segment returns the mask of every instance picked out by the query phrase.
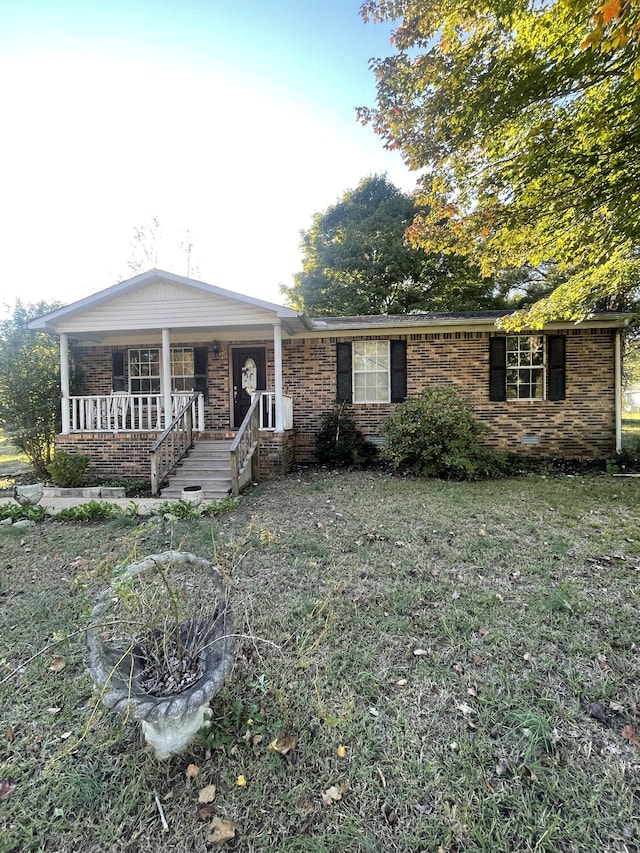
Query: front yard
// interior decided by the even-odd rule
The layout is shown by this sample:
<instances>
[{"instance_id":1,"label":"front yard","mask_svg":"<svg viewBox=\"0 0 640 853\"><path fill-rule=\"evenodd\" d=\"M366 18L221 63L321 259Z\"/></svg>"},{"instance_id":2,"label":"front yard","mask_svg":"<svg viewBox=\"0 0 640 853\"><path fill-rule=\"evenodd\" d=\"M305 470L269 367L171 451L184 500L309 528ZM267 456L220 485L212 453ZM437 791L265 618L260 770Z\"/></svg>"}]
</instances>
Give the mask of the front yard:
<instances>
[{"instance_id":1,"label":"front yard","mask_svg":"<svg viewBox=\"0 0 640 853\"><path fill-rule=\"evenodd\" d=\"M472 484L397 479L378 472L353 474L309 470L283 481L254 487L231 513L214 520L187 519L159 524L47 522L25 530L0 527L0 851L135 852L214 850L212 819L229 820L236 835L220 849L288 853L331 851L493 851L640 851L640 479L609 477L536 477ZM212 704L213 727L184 754L161 764L145 749L137 723L122 721L95 704L87 669L83 630L93 602L117 564L171 547L191 551L217 562L231 580L235 627L242 634L232 675ZM212 804L199 802L199 791L217 786Z\"/></svg>"}]
</instances>

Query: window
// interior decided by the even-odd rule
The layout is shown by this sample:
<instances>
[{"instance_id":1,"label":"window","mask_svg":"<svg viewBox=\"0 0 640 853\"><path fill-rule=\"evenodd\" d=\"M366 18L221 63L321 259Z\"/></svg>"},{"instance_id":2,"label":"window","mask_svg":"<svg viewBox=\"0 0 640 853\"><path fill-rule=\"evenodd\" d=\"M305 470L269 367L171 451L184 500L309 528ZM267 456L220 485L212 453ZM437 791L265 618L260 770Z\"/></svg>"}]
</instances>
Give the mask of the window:
<instances>
[{"instance_id":1,"label":"window","mask_svg":"<svg viewBox=\"0 0 640 853\"><path fill-rule=\"evenodd\" d=\"M134 394L155 393L160 393L160 361L158 349L138 349L129 351L129 372L130 392Z\"/></svg>"},{"instance_id":2,"label":"window","mask_svg":"<svg viewBox=\"0 0 640 853\"><path fill-rule=\"evenodd\" d=\"M545 359L544 336L508 336L506 342L506 394L507 400L519 399L532 400L545 398Z\"/></svg>"},{"instance_id":3,"label":"window","mask_svg":"<svg viewBox=\"0 0 640 853\"><path fill-rule=\"evenodd\" d=\"M138 349L129 351L129 389L132 394L160 393L160 377L161 373L160 350L156 348ZM171 361L172 391L191 391L195 388L194 348L176 347L171 349Z\"/></svg>"},{"instance_id":4,"label":"window","mask_svg":"<svg viewBox=\"0 0 640 853\"><path fill-rule=\"evenodd\" d=\"M504 337L500 336L489 338L489 397L491 401L541 400L558 401L566 399L566 335L512 335Z\"/></svg>"},{"instance_id":5,"label":"window","mask_svg":"<svg viewBox=\"0 0 640 853\"><path fill-rule=\"evenodd\" d=\"M389 381L389 341L362 341L353 343L353 403L388 402L390 398Z\"/></svg>"},{"instance_id":6,"label":"window","mask_svg":"<svg viewBox=\"0 0 640 853\"><path fill-rule=\"evenodd\" d=\"M192 348L185 348L179 347L171 349L171 360L172 390L177 391L191 391L194 387L195 382L194 377L194 352Z\"/></svg>"},{"instance_id":7,"label":"window","mask_svg":"<svg viewBox=\"0 0 640 853\"><path fill-rule=\"evenodd\" d=\"M397 403L405 400L407 389L407 357L405 340L386 340L341 342L336 343L336 363L337 367L336 386L336 398L338 402L369 403Z\"/></svg>"}]
</instances>

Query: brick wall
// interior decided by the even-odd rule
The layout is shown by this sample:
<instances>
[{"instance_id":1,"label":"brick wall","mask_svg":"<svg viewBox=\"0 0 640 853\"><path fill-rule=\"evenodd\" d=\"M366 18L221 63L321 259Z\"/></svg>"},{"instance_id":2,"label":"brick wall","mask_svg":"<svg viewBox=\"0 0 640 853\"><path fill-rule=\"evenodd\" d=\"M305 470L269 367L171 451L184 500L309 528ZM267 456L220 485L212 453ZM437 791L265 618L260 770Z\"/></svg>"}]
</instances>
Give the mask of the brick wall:
<instances>
[{"instance_id":1,"label":"brick wall","mask_svg":"<svg viewBox=\"0 0 640 853\"><path fill-rule=\"evenodd\" d=\"M566 399L562 401L513 401L498 403L489 401L489 339L493 333L475 331L391 336L407 340L407 393L416 395L426 386L454 383L472 405L478 418L490 428L488 445L531 455L575 457L604 457L615 451L614 370L614 330L575 329L566 331ZM313 462L315 437L320 430L322 415L334 405L336 390L336 342L352 340L349 336L283 340L283 391L294 400L294 431L281 435L263 432L260 465L261 476L285 473L296 463ZM57 436L57 448L90 454L97 470L112 478L149 477L148 449L156 438L156 434L99 434ZM206 407L206 429L219 432L230 430L230 344L222 343L220 353L208 352L208 403ZM79 349L76 394L105 394L111 391L111 350L105 346ZM390 404L357 404L349 407L365 436L379 436L382 423L395 407ZM265 346L267 358L267 388L273 388L273 345L271 341L242 342L242 346ZM113 468L113 460L118 460L116 472Z\"/></svg>"},{"instance_id":2,"label":"brick wall","mask_svg":"<svg viewBox=\"0 0 640 853\"><path fill-rule=\"evenodd\" d=\"M489 340L491 332L457 332L446 334L419 334L407 336L407 390L410 395L419 394L424 387L453 383L473 407L478 418L492 430L486 441L488 445L524 454L573 458L604 457L615 451L614 370L614 330L568 330L566 342L566 399L562 401L512 401L500 403L489 402ZM336 341L351 340L347 336L303 341L284 341L284 392L294 394L294 420L296 435L296 461L301 462L313 461L315 436L320 428L322 414L331 408L335 401ZM381 424L395 407L389 404L354 404L349 407L359 428L368 436L379 436Z\"/></svg>"},{"instance_id":3,"label":"brick wall","mask_svg":"<svg viewBox=\"0 0 640 853\"><path fill-rule=\"evenodd\" d=\"M99 479L123 480L128 479L143 479L150 482L151 472L149 450L160 433L95 433L60 435L56 436L56 449L76 454L87 454L91 459L91 464Z\"/></svg>"}]
</instances>

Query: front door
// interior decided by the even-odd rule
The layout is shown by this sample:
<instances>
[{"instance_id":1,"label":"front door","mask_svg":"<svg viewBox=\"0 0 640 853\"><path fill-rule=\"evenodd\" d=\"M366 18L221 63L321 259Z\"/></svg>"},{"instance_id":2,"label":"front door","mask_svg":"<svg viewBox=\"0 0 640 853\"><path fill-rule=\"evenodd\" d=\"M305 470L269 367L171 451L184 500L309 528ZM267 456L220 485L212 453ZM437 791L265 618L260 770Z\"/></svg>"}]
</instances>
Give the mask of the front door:
<instances>
[{"instance_id":1,"label":"front door","mask_svg":"<svg viewBox=\"0 0 640 853\"><path fill-rule=\"evenodd\" d=\"M233 349L232 363L233 377L234 425L236 429L240 427L250 406L252 394L257 390L266 390L266 366L265 349L260 347Z\"/></svg>"}]
</instances>

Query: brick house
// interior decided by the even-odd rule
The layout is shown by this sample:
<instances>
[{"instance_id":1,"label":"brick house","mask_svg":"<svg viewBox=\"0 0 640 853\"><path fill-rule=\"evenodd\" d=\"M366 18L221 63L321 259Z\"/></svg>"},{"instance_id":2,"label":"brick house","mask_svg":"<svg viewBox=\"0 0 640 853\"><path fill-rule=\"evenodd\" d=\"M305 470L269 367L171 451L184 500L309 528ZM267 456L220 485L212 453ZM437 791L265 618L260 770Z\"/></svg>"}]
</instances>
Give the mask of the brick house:
<instances>
[{"instance_id":1,"label":"brick house","mask_svg":"<svg viewBox=\"0 0 640 853\"><path fill-rule=\"evenodd\" d=\"M89 455L97 472L106 479L150 478L156 494L170 471L179 473L161 493L169 495L190 479L203 483L208 496L236 491L252 479L284 474L295 464L313 461L315 439L323 414L338 402L345 400L363 434L375 441L383 422L398 402L430 385L455 384L490 430L489 445L539 457L599 458L620 450L621 398L621 334L629 319L622 314L601 314L579 323L554 323L541 331L509 335L495 326L503 311L326 318L313 320L294 310L159 270L149 271L30 322L29 329L54 333L61 339L62 432L56 437L56 448Z\"/></svg>"}]
</instances>

